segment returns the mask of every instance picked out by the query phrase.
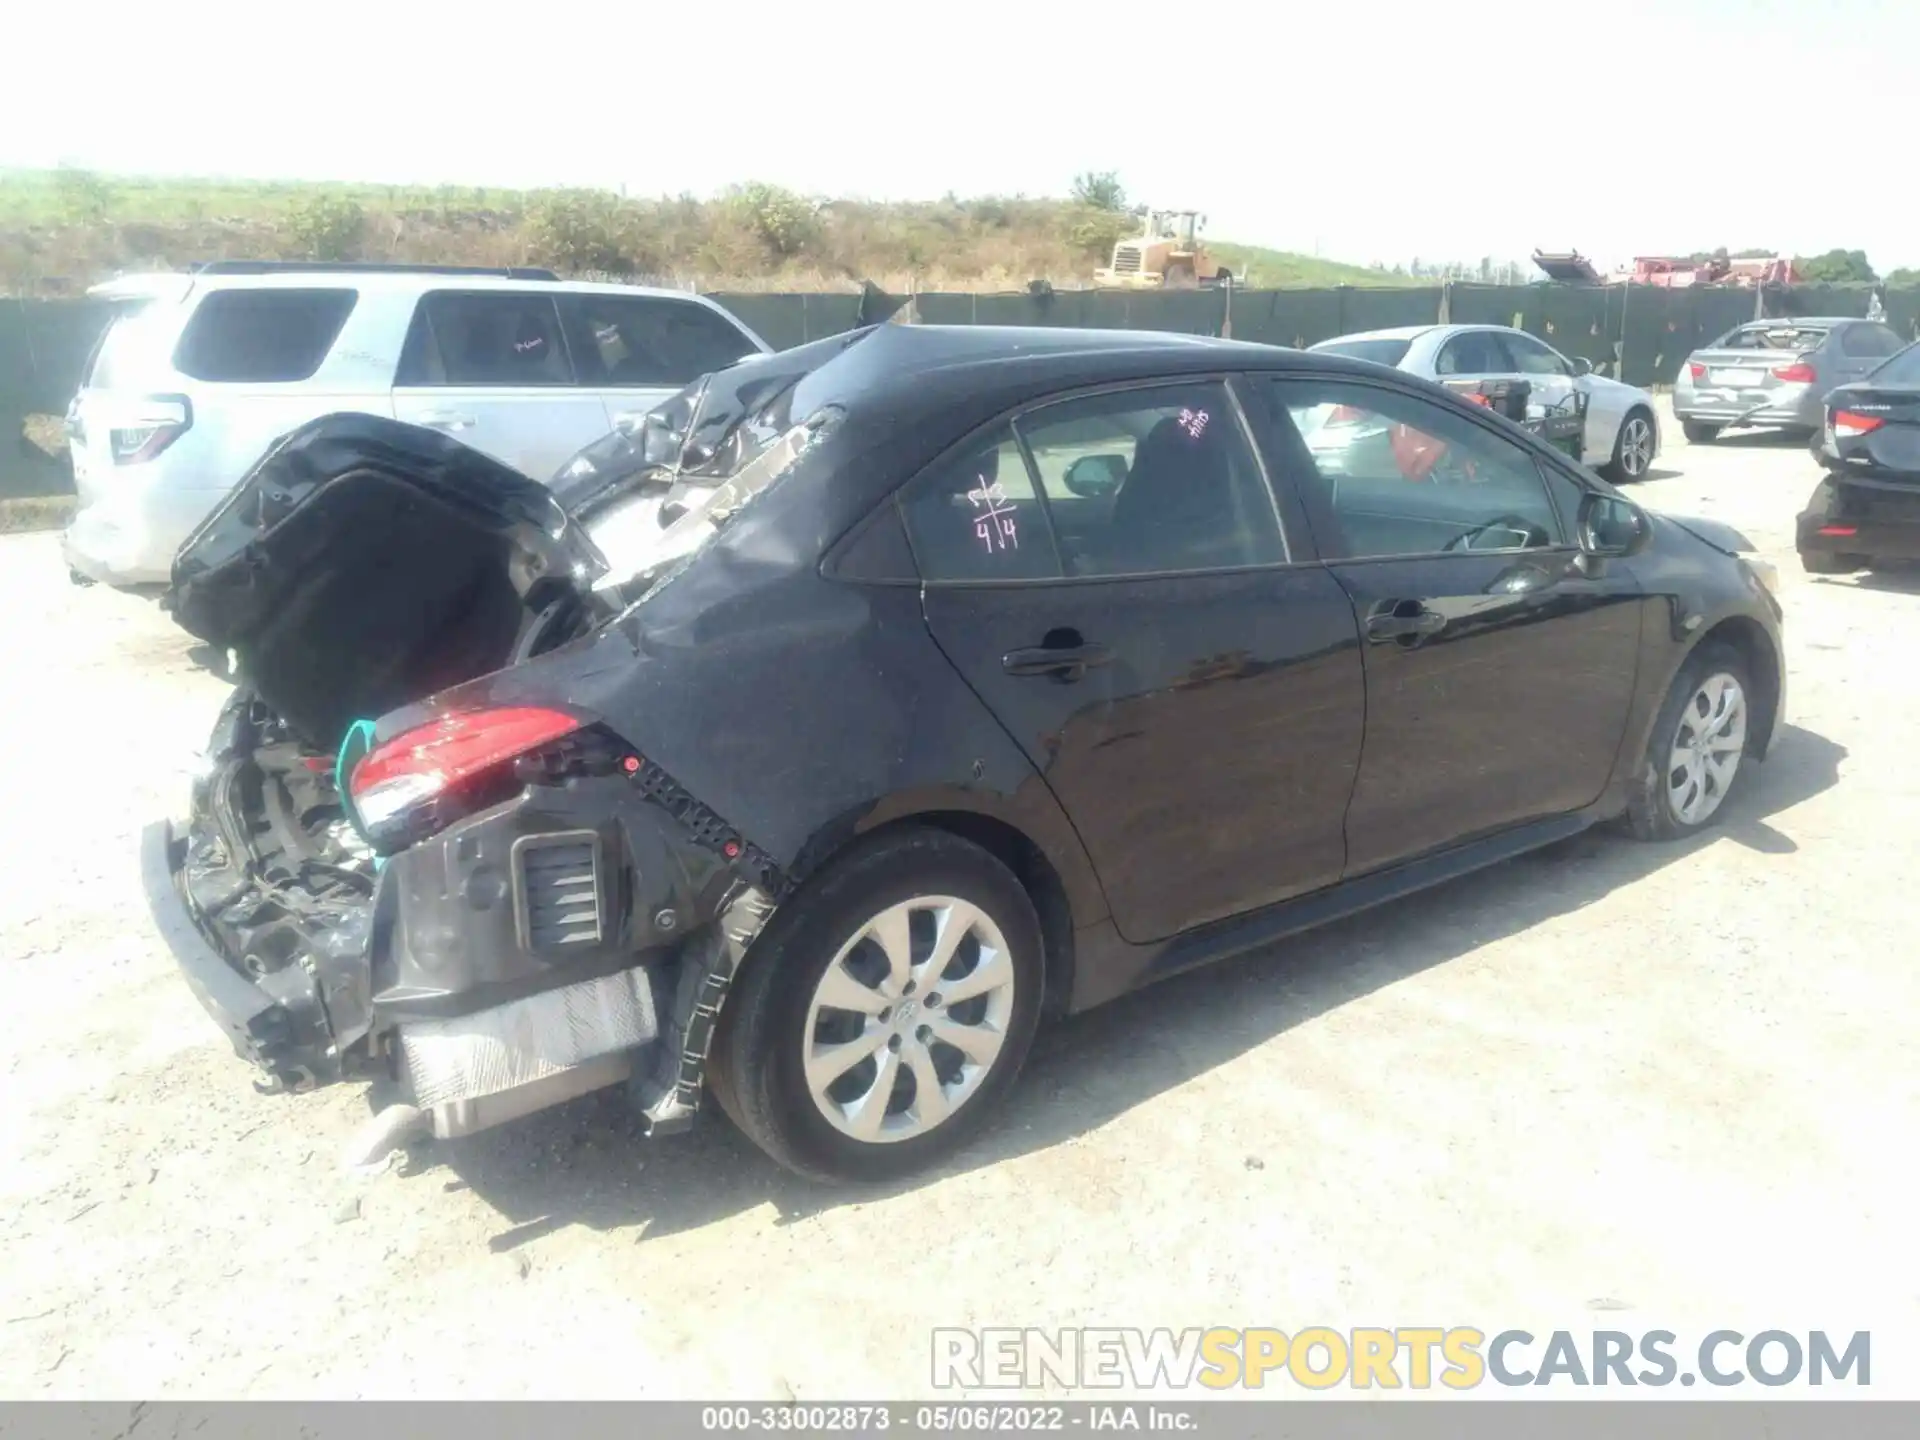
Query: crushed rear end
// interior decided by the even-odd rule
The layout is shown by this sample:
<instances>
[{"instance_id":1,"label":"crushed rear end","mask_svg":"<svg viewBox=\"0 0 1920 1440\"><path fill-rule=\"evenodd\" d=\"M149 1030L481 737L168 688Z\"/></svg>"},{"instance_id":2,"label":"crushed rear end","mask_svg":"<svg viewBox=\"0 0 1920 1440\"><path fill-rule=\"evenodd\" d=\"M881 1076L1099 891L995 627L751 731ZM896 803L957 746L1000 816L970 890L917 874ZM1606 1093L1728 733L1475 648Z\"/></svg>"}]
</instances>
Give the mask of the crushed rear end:
<instances>
[{"instance_id":1,"label":"crushed rear end","mask_svg":"<svg viewBox=\"0 0 1920 1440\"><path fill-rule=\"evenodd\" d=\"M167 603L185 629L238 658L239 684L216 722L185 818L148 827L142 865L155 919L201 1004L273 1089L299 1090L352 1078L384 1082L396 1103L377 1120L378 1140L465 1134L601 1087L628 1082L648 1123L672 1128L696 1109L706 1042L728 975L770 907L763 858L581 699L634 660L633 634L608 624L633 598L608 579L602 552L548 489L442 435L371 416L319 419L283 438L180 550ZM513 671L520 699L495 698L488 679Z\"/></svg>"}]
</instances>

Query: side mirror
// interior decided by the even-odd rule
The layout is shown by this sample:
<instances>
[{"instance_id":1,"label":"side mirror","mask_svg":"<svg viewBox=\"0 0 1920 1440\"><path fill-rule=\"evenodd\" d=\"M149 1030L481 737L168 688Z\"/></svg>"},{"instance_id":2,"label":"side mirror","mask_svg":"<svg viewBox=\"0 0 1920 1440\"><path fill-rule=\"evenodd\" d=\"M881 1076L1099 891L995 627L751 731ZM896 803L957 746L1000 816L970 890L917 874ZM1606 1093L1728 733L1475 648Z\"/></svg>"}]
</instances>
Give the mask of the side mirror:
<instances>
[{"instance_id":1,"label":"side mirror","mask_svg":"<svg viewBox=\"0 0 1920 1440\"><path fill-rule=\"evenodd\" d=\"M1128 474L1128 466L1123 457L1113 454L1098 454L1080 457L1066 469L1063 479L1064 486L1074 495L1083 498L1102 498L1116 494Z\"/></svg>"},{"instance_id":2,"label":"side mirror","mask_svg":"<svg viewBox=\"0 0 1920 1440\"><path fill-rule=\"evenodd\" d=\"M1572 364L1575 376L1586 376L1592 374L1594 370L1592 362L1584 357L1572 357Z\"/></svg>"},{"instance_id":3,"label":"side mirror","mask_svg":"<svg viewBox=\"0 0 1920 1440\"><path fill-rule=\"evenodd\" d=\"M1591 491L1582 499L1577 518L1578 540L1582 553L1592 556L1632 556L1644 550L1651 539L1652 527L1650 517L1640 508L1621 498Z\"/></svg>"}]
</instances>

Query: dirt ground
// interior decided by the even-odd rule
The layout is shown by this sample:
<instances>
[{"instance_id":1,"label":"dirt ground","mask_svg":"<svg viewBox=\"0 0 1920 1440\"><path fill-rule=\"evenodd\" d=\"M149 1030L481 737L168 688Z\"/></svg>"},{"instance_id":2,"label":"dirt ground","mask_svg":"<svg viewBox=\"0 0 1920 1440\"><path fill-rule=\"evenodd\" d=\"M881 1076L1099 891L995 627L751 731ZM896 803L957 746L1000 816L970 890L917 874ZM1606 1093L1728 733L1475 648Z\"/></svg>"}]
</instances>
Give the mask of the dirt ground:
<instances>
[{"instance_id":1,"label":"dirt ground","mask_svg":"<svg viewBox=\"0 0 1920 1440\"><path fill-rule=\"evenodd\" d=\"M134 849L141 824L177 808L223 687L147 599L69 586L51 535L0 538L0 610L9 618L0 742L8 802L0 831L0 1393L16 1396L907 1397L927 1392L932 1326L1472 1324L1495 1328L1547 1311L1632 1328L1683 1316L1846 1328L1920 1312L1911 1193L1920 1116L1913 925L1920 709L1920 578L1812 580L1793 561L1790 527L1813 478L1804 450L1759 437L1689 448L1670 424L1660 468L1636 493L1652 506L1735 522L1782 566L1789 619L1789 728L1710 840L1662 849L1599 833L1108 1007L1046 1034L1001 1124L944 1173L882 1194L833 1195L784 1176L713 1115L688 1136L644 1143L614 1103L591 1099L363 1178L341 1174L334 1153L366 1111L357 1089L263 1097L178 978L143 909Z\"/></svg>"}]
</instances>

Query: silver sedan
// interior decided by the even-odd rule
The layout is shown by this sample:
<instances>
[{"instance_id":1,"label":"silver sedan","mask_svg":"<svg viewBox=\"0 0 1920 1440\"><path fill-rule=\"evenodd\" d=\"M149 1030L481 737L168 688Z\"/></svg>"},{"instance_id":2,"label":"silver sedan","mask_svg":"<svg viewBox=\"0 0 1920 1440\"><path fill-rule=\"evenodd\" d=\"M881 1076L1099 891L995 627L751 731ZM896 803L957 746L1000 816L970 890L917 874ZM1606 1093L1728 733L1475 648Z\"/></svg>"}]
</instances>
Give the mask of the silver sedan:
<instances>
[{"instance_id":1,"label":"silver sedan","mask_svg":"<svg viewBox=\"0 0 1920 1440\"><path fill-rule=\"evenodd\" d=\"M1567 358L1532 335L1509 327L1470 325L1423 325L1380 330L1338 337L1316 344L1309 349L1373 361L1441 381L1505 378L1524 379L1530 383L1529 409L1533 412L1563 404L1576 389L1588 395L1583 453L1586 462L1618 482L1643 478L1659 453L1660 435L1651 393L1593 373L1587 360Z\"/></svg>"},{"instance_id":2,"label":"silver sedan","mask_svg":"<svg viewBox=\"0 0 1920 1440\"><path fill-rule=\"evenodd\" d=\"M1676 379L1672 406L1690 443L1707 443L1727 427L1772 426L1807 437L1818 433L1824 422L1824 397L1833 388L1862 379L1907 343L1897 332L1882 322L1846 317L1811 317L1751 322L1737 327L1687 358Z\"/></svg>"}]
</instances>

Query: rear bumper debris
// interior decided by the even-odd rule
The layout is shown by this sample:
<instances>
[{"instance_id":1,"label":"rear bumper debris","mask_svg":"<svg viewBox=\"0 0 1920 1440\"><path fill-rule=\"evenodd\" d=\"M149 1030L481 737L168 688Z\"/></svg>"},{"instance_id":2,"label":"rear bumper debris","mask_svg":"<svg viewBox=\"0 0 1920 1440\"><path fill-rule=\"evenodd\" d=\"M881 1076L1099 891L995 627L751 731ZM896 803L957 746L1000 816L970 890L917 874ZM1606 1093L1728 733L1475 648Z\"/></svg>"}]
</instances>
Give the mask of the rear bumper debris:
<instances>
[{"instance_id":1,"label":"rear bumper debris","mask_svg":"<svg viewBox=\"0 0 1920 1440\"><path fill-rule=\"evenodd\" d=\"M303 1089L317 1083L314 1059L298 1041L298 1025L286 1006L231 968L200 931L175 879L185 856L185 841L174 837L172 822L163 820L147 826L141 840L142 884L154 922L197 1000L231 1041L237 1054L273 1077L274 1088Z\"/></svg>"}]
</instances>

